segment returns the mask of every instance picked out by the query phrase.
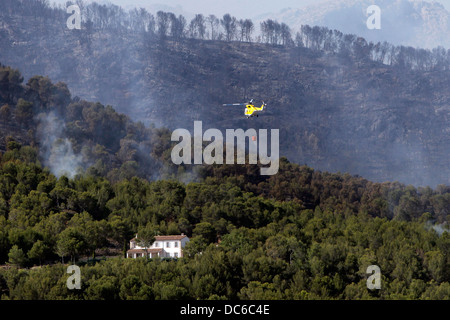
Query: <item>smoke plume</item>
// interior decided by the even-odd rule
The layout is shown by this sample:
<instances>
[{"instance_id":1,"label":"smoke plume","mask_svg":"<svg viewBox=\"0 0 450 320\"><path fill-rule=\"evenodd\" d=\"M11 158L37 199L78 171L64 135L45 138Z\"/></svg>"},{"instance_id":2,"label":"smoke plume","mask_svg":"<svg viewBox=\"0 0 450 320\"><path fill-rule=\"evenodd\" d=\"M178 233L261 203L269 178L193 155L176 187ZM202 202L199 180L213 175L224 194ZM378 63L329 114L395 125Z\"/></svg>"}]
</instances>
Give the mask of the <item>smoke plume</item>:
<instances>
[{"instance_id":1,"label":"smoke plume","mask_svg":"<svg viewBox=\"0 0 450 320\"><path fill-rule=\"evenodd\" d=\"M83 157L74 153L71 141L64 135L65 123L57 117L53 111L47 114L42 113L38 115L38 122L37 135L40 145L40 155L43 160L44 165L50 168L51 172L58 177L64 175L72 179L83 167Z\"/></svg>"}]
</instances>

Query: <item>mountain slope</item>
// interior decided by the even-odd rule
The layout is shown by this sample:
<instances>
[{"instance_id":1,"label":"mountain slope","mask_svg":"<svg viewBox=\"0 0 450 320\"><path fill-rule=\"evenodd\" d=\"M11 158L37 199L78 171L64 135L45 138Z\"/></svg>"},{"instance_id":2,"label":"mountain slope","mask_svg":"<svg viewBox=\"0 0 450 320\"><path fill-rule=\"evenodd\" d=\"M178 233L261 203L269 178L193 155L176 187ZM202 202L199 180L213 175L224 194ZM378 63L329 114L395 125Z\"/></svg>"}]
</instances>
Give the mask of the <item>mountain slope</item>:
<instances>
[{"instance_id":1,"label":"mountain slope","mask_svg":"<svg viewBox=\"0 0 450 320\"><path fill-rule=\"evenodd\" d=\"M72 98L67 86L61 82L53 84L48 77L36 76L29 79L26 84L22 84L23 78L18 70L0 65L0 152L19 148L16 146L25 145L32 146L38 153L40 162L51 170L56 177L64 176L72 178L78 173L87 172L95 176L106 176L113 181L137 176L149 179L160 177L164 153L170 146L170 137L167 129L146 128L143 124L131 121L126 115L117 113L110 105L105 106L99 103L88 102L77 97Z\"/></svg>"},{"instance_id":2,"label":"mountain slope","mask_svg":"<svg viewBox=\"0 0 450 320\"><path fill-rule=\"evenodd\" d=\"M22 69L26 79L36 74L44 74L57 81L64 81L75 95L90 101L101 101L128 115L132 118L172 129L185 128L192 131L194 120L203 120L203 129L252 128L280 128L280 154L288 157L291 161L334 172L338 171L361 175L375 181L398 181L420 185L450 184L449 149L450 76L448 52L443 51L430 52L399 47L370 45L363 39L324 29L313 28L302 36L307 47L275 46L262 43L211 41L183 38L159 37L157 33L130 30L113 24L93 29L69 30L61 27L65 22L65 13L52 12L40 18L30 16L24 20L21 15L2 16L1 40L5 44L0 52L0 62ZM221 104L241 102L251 98L269 101L269 111L262 117L246 120L241 109L225 109Z\"/></svg>"},{"instance_id":3,"label":"mountain slope","mask_svg":"<svg viewBox=\"0 0 450 320\"><path fill-rule=\"evenodd\" d=\"M339 30L345 33L355 34L373 42L386 41L397 45L401 45L425 48L431 48L442 46L446 48L450 48L450 13L438 2L415 1L409 0L382 0L378 1L366 0L343 0L339 1L324 1L301 9L287 8L276 14L266 14L255 17L256 22L270 18L286 23L295 30L299 30L302 25L317 25ZM366 26L367 15L365 10L372 4L378 5L381 10L381 30L369 30Z\"/></svg>"}]
</instances>

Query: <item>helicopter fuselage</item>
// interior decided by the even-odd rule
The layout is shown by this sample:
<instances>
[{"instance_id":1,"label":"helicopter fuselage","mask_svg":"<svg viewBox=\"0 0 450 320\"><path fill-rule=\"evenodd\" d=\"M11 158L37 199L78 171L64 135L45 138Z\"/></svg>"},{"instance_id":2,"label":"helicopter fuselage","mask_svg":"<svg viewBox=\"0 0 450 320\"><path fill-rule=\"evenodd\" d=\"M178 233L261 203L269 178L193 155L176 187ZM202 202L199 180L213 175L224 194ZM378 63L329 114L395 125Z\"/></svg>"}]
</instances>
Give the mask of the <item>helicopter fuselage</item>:
<instances>
[{"instance_id":1,"label":"helicopter fuselage","mask_svg":"<svg viewBox=\"0 0 450 320\"><path fill-rule=\"evenodd\" d=\"M255 107L255 105L251 104L246 104L245 112L244 113L247 118L251 117L252 116L258 116L258 113L264 110L264 104L260 107Z\"/></svg>"}]
</instances>

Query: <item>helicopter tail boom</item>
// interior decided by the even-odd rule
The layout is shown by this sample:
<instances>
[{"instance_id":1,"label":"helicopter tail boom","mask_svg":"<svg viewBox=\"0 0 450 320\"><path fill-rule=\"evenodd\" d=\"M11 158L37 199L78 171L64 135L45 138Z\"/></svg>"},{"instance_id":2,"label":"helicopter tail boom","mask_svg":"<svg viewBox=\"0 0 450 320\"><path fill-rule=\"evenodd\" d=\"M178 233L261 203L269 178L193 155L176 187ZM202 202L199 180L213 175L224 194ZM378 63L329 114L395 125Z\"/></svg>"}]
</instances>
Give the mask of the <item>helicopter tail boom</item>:
<instances>
[{"instance_id":1,"label":"helicopter tail boom","mask_svg":"<svg viewBox=\"0 0 450 320\"><path fill-rule=\"evenodd\" d=\"M238 103L234 104L223 104L223 106L244 106L247 104L241 103Z\"/></svg>"}]
</instances>

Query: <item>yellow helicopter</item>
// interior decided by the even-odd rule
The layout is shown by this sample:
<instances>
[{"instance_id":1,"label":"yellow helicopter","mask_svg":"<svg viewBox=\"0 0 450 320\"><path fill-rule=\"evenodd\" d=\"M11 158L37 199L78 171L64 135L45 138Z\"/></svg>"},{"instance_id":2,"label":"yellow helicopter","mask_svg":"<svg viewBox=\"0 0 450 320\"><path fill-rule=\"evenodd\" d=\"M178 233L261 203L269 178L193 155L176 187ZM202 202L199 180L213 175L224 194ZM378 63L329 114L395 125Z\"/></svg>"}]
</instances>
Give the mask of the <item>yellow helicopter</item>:
<instances>
[{"instance_id":1,"label":"yellow helicopter","mask_svg":"<svg viewBox=\"0 0 450 320\"><path fill-rule=\"evenodd\" d=\"M259 113L264 111L267 104L263 101L261 107L256 107L253 101L255 100L251 99L249 102L245 103L225 104L222 105L225 106L245 106L245 110L244 114L247 118L247 119L256 115L257 118Z\"/></svg>"}]
</instances>

